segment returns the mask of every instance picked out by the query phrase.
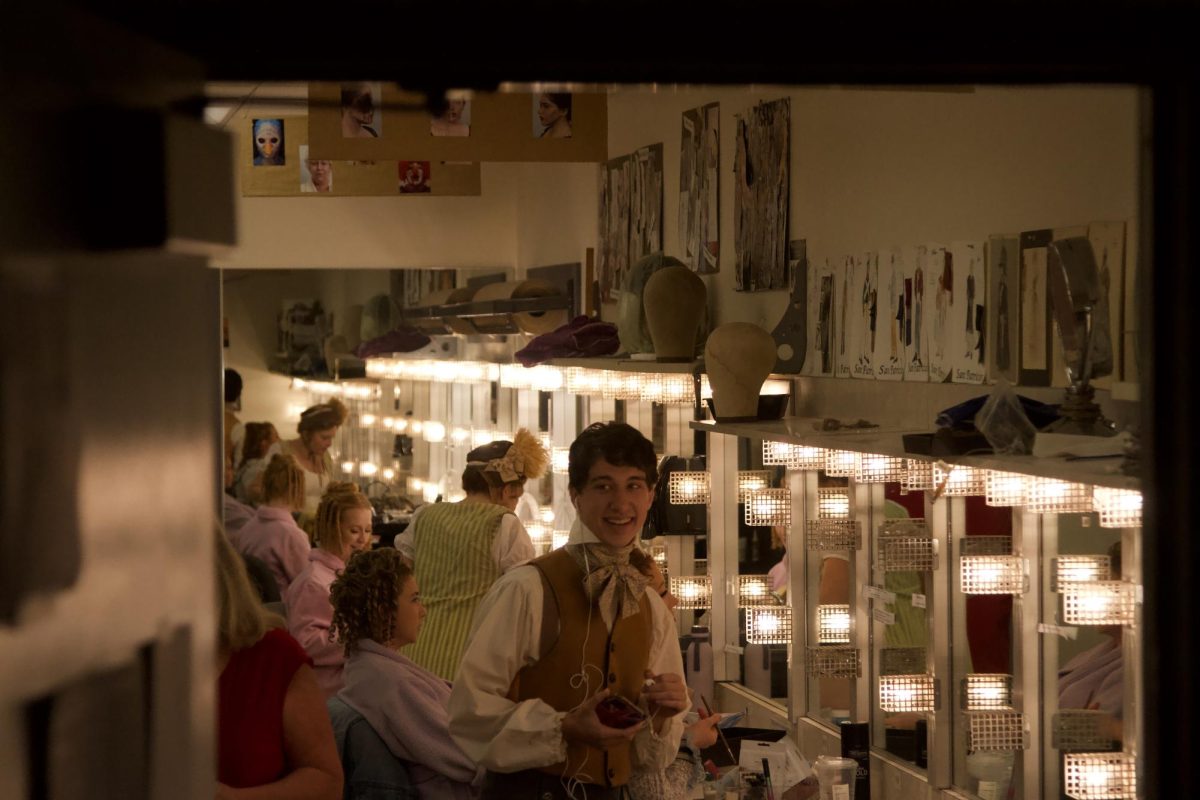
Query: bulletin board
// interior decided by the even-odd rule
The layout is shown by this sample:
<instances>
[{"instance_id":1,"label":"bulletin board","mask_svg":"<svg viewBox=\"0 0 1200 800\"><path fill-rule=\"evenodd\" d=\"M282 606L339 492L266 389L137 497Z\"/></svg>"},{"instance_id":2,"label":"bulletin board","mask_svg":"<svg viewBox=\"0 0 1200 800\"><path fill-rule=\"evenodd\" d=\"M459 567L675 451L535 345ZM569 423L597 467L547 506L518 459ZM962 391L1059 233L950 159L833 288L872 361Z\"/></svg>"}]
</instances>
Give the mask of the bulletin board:
<instances>
[{"instance_id":1,"label":"bulletin board","mask_svg":"<svg viewBox=\"0 0 1200 800\"><path fill-rule=\"evenodd\" d=\"M316 148L309 145L309 116L278 117L279 150L265 157L255 144L255 122L266 118L260 116L241 119L237 128L239 139L237 148L243 196L271 197L292 196L314 197L381 196L426 197L431 196L479 196L481 192L480 164L467 162L428 161L417 159L330 160L330 177L328 191L318 191L302 155L317 159Z\"/></svg>"},{"instance_id":2,"label":"bulletin board","mask_svg":"<svg viewBox=\"0 0 1200 800\"><path fill-rule=\"evenodd\" d=\"M309 134L313 152L324 158L339 160L381 160L422 159L431 161L504 162L604 162L607 158L607 104L605 95L593 93L570 93L570 137L560 138L542 133L536 112L537 94L473 93L469 99L469 135L434 135L422 95L403 91L392 84L379 82L379 95L371 127L376 134L352 138L342 134L342 84L321 82L309 84Z\"/></svg>"}]
</instances>

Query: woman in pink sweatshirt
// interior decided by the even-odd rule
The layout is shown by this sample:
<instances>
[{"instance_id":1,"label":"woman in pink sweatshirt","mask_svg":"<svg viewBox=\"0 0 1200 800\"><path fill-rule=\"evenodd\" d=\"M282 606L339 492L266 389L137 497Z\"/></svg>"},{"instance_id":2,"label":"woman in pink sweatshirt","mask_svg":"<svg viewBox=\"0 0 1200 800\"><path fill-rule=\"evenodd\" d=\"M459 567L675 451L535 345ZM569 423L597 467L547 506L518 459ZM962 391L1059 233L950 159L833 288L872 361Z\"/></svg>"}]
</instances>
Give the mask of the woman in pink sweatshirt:
<instances>
[{"instance_id":1,"label":"woman in pink sweatshirt","mask_svg":"<svg viewBox=\"0 0 1200 800\"><path fill-rule=\"evenodd\" d=\"M415 577L395 549L385 548L354 556L330 590L334 611L333 626L338 640L344 643L347 660L339 698L363 715L395 756L404 761L420 798L466 800L478 796L485 770L468 758L449 735L447 706L451 688L449 683L400 654L399 649L416 641L425 614Z\"/></svg>"},{"instance_id":2,"label":"woman in pink sweatshirt","mask_svg":"<svg viewBox=\"0 0 1200 800\"><path fill-rule=\"evenodd\" d=\"M269 567L277 582L281 596L291 583L306 567L311 548L308 537L293 519L292 512L302 509L304 501L304 477L298 462L290 455L274 455L263 473L264 503L257 508L254 516L238 530L229 532L230 541L238 552L261 559Z\"/></svg>"},{"instance_id":3,"label":"woman in pink sweatshirt","mask_svg":"<svg viewBox=\"0 0 1200 800\"><path fill-rule=\"evenodd\" d=\"M368 499L351 483L334 483L327 488L319 504L316 519L317 546L310 551L307 564L283 594L290 633L303 647L313 662L318 683L329 698L341 688L344 659L343 648L332 640L330 628L333 612L330 602L330 587L352 553L369 549L371 541L372 508Z\"/></svg>"}]
</instances>

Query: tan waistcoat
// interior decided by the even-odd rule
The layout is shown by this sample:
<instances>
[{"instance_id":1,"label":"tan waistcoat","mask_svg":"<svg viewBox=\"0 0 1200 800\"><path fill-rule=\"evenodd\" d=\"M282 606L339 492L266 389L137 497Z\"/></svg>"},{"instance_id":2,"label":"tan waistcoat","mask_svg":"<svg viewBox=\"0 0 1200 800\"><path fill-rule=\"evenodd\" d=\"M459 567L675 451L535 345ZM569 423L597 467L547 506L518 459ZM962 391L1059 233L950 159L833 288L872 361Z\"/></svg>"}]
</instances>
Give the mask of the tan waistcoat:
<instances>
[{"instance_id":1,"label":"tan waistcoat","mask_svg":"<svg viewBox=\"0 0 1200 800\"><path fill-rule=\"evenodd\" d=\"M640 698L653 637L651 609L645 593L639 600L639 614L617 620L611 633L607 630L597 605L592 603L589 626L589 602L583 590L583 572L564 548L530 562L541 572L543 584L543 621L541 633L541 659L518 672L508 695L515 703L537 697L559 711L569 711L596 692L606 687L636 704ZM540 768L544 772L558 776L574 777L585 783L609 786L622 786L629 780L631 770L631 742L603 749L568 742L567 762ZM571 677L581 671L581 653L586 664L587 684L572 689Z\"/></svg>"}]
</instances>

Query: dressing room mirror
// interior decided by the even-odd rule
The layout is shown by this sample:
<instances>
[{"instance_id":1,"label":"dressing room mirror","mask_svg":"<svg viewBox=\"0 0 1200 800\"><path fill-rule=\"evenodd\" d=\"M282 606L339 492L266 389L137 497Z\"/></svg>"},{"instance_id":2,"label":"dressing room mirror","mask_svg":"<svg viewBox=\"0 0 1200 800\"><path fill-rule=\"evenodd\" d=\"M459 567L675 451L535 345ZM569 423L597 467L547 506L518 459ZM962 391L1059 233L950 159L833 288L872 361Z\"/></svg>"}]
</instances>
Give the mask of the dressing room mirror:
<instances>
[{"instance_id":1,"label":"dressing room mirror","mask_svg":"<svg viewBox=\"0 0 1200 800\"><path fill-rule=\"evenodd\" d=\"M882 484L882 503L872 502L871 525L872 584L885 594L873 604L873 664L872 745L919 768L927 764L927 721L933 709L933 684L928 672L928 654L931 643L929 630L936 556L925 490L905 491L899 482Z\"/></svg>"},{"instance_id":2,"label":"dressing room mirror","mask_svg":"<svg viewBox=\"0 0 1200 800\"><path fill-rule=\"evenodd\" d=\"M951 625L951 655L950 696L953 718L953 784L963 792L981 798L1022 798L1020 769L1025 719L1014 715L1020 711L1019 672L1016 645L1019 628L1014 612L1029 587L1026 563L1020 555L1019 533L1012 508L988 505L984 496L950 497L950 537L952 556L948 561Z\"/></svg>"},{"instance_id":3,"label":"dressing room mirror","mask_svg":"<svg viewBox=\"0 0 1200 800\"><path fill-rule=\"evenodd\" d=\"M1119 751L1135 732L1125 717L1125 693L1133 674L1125 668L1134 648L1133 625L1135 610L1132 576L1139 529L1101 527L1099 513L1042 515L1044 544L1049 554L1043 620L1056 635L1043 636L1043 717L1047 736L1046 759L1047 797L1063 797L1064 758L1073 753Z\"/></svg>"},{"instance_id":4,"label":"dressing room mirror","mask_svg":"<svg viewBox=\"0 0 1200 800\"><path fill-rule=\"evenodd\" d=\"M807 680L808 716L835 727L844 721L853 721L854 676L854 576L851 559L861 539L861 521L856 519L849 477L830 477L822 471L806 474L805 562L806 592L804 611L807 618L808 674Z\"/></svg>"}]
</instances>

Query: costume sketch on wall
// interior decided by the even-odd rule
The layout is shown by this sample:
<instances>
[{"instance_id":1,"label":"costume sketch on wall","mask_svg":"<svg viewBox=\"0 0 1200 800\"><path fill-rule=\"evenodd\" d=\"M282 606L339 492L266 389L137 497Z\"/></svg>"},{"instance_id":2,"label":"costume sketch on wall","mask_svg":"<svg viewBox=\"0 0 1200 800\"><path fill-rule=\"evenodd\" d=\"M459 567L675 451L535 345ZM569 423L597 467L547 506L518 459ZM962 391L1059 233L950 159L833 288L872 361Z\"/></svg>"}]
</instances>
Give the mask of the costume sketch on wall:
<instances>
[{"instance_id":1,"label":"costume sketch on wall","mask_svg":"<svg viewBox=\"0 0 1200 800\"><path fill-rule=\"evenodd\" d=\"M954 357L950 344L955 294L962 291L961 286L956 285L956 274L951 252L939 244L929 244L926 248L925 268L926 278L930 285L928 290L932 295L932 314L929 343L930 347L929 380L936 383L948 381L952 373Z\"/></svg>"},{"instance_id":2,"label":"costume sketch on wall","mask_svg":"<svg viewBox=\"0 0 1200 800\"><path fill-rule=\"evenodd\" d=\"M1122 327L1122 296L1124 291L1125 231L1125 222L1094 222L1089 224L1087 236L1092 246L1102 286L1106 290L1108 301L1108 329L1111 340L1113 361L1112 376L1120 376L1122 372L1123 348L1121 341ZM1107 387L1113 378L1106 376L1095 380L1096 385L1101 388Z\"/></svg>"},{"instance_id":3,"label":"costume sketch on wall","mask_svg":"<svg viewBox=\"0 0 1200 800\"><path fill-rule=\"evenodd\" d=\"M1018 274L1019 242L1016 236L995 235L989 238L986 265L988 280L988 302L990 323L987 327L988 348L986 360L988 364L990 377L994 380L1002 377L1015 386L1018 381L1019 315L1019 295Z\"/></svg>"},{"instance_id":4,"label":"costume sketch on wall","mask_svg":"<svg viewBox=\"0 0 1200 800\"><path fill-rule=\"evenodd\" d=\"M734 288L738 291L758 291L788 289L790 285L786 252L788 224L790 140L790 99L785 99L757 105L737 117L737 141L735 157L734 236L735 265Z\"/></svg>"},{"instance_id":5,"label":"costume sketch on wall","mask_svg":"<svg viewBox=\"0 0 1200 800\"><path fill-rule=\"evenodd\" d=\"M803 372L810 375L833 376L835 371L834 345L836 340L835 313L835 272L827 258L809 260L807 326L808 324L807 351Z\"/></svg>"},{"instance_id":6,"label":"costume sketch on wall","mask_svg":"<svg viewBox=\"0 0 1200 800\"><path fill-rule=\"evenodd\" d=\"M849 314L848 323L850 328L849 345L852 359L851 370L852 377L863 379L874 379L873 358L876 336L876 325L878 314L877 254L873 252L863 252L852 257L851 295L848 299Z\"/></svg>"},{"instance_id":7,"label":"costume sketch on wall","mask_svg":"<svg viewBox=\"0 0 1200 800\"><path fill-rule=\"evenodd\" d=\"M612 159L601 167L600 186L600 236L597 257L597 274L602 302L615 302L625 275L632 264L645 255L662 250L663 166L663 145L659 143L636 150L633 154Z\"/></svg>"},{"instance_id":8,"label":"costume sketch on wall","mask_svg":"<svg viewBox=\"0 0 1200 800\"><path fill-rule=\"evenodd\" d=\"M1047 285L1047 250L1054 233L1048 229L1023 232L1020 237L1020 340L1019 383L1024 386L1050 386L1050 316Z\"/></svg>"},{"instance_id":9,"label":"costume sketch on wall","mask_svg":"<svg viewBox=\"0 0 1200 800\"><path fill-rule=\"evenodd\" d=\"M903 262L898 248L890 248L879 252L877 256L878 306L873 363L877 380L902 380L905 372L903 331L905 323L904 286Z\"/></svg>"},{"instance_id":10,"label":"costume sketch on wall","mask_svg":"<svg viewBox=\"0 0 1200 800\"><path fill-rule=\"evenodd\" d=\"M956 242L951 244L951 261L955 267L960 288L949 327L950 345L953 367L952 381L956 383L981 384L985 379L986 336L987 320L986 285L984 261L984 244L975 242Z\"/></svg>"},{"instance_id":11,"label":"costume sketch on wall","mask_svg":"<svg viewBox=\"0 0 1200 800\"><path fill-rule=\"evenodd\" d=\"M834 323L835 345L835 376L840 377L850 377L853 358L852 353L853 344L850 340L850 327L848 323L850 311L849 299L852 291L853 256L840 256L835 261L835 303Z\"/></svg>"},{"instance_id":12,"label":"costume sketch on wall","mask_svg":"<svg viewBox=\"0 0 1200 800\"><path fill-rule=\"evenodd\" d=\"M286 164L284 130L284 119L254 119L252 123L253 161L253 166L281 166Z\"/></svg>"},{"instance_id":13,"label":"costume sketch on wall","mask_svg":"<svg viewBox=\"0 0 1200 800\"><path fill-rule=\"evenodd\" d=\"M679 213L678 218L680 259L694 271L704 274L717 272L719 268L719 104L712 103L701 107L684 111L682 115L682 135L680 157Z\"/></svg>"},{"instance_id":14,"label":"costume sketch on wall","mask_svg":"<svg viewBox=\"0 0 1200 800\"><path fill-rule=\"evenodd\" d=\"M927 298L926 247L922 245L914 245L901 248L904 269L905 317L905 380L920 382L929 381L929 319Z\"/></svg>"}]
</instances>

